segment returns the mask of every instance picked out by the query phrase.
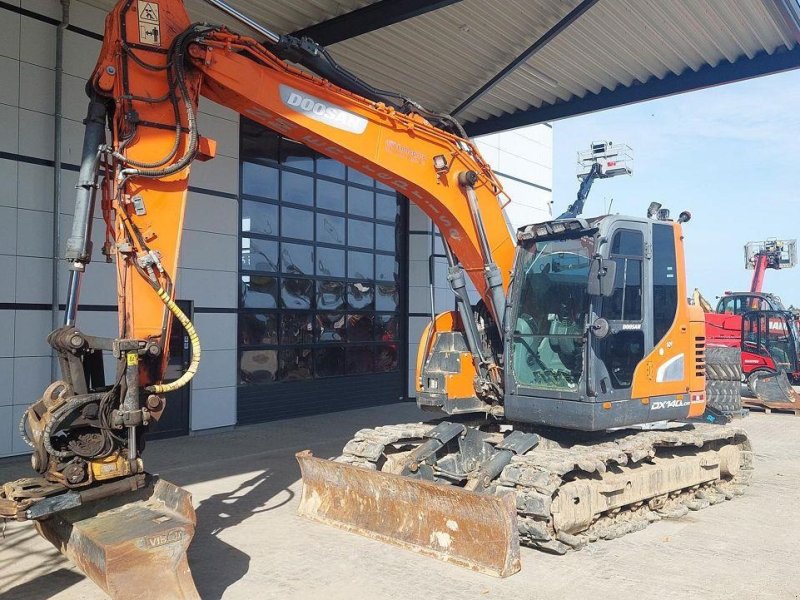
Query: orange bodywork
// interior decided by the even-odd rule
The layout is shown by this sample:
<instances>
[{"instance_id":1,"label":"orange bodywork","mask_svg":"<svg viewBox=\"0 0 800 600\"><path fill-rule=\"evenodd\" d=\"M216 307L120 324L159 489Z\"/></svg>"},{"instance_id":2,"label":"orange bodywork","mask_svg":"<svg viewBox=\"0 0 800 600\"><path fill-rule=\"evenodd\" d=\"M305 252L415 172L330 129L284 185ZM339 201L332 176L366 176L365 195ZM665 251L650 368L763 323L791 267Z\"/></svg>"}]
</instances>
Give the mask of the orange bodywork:
<instances>
[{"instance_id":1,"label":"orange bodywork","mask_svg":"<svg viewBox=\"0 0 800 600\"><path fill-rule=\"evenodd\" d=\"M166 49L175 37L191 24L181 2L159 2L158 44L141 44L138 2L126 0L119 3L107 17L103 48L91 80L98 92L114 100L111 146L127 158L143 162L152 162L169 154L176 141L174 110L170 101L153 102L143 100L163 98L171 92L164 70L167 60ZM175 174L161 178L133 177L124 182L106 177L104 185L103 210L107 223L111 253L116 255L120 337L132 339L168 339L171 322L164 305L148 282L136 272L134 264L139 246L129 250L120 246L134 227L143 235L150 249L157 253L166 273L174 282L177 272L188 185L189 167ZM188 136L183 132L180 137L175 162L185 151ZM195 88L190 94L196 108L198 76L189 74L188 78ZM136 112L138 120L133 137L127 139L133 129L128 118L132 111ZM151 67L147 68L125 56L123 45L141 62ZM136 214L134 199L144 208L143 214ZM162 275L160 279L165 289L170 289L167 277ZM180 116L185 131L187 115L183 109Z\"/></svg>"},{"instance_id":2,"label":"orange bodywork","mask_svg":"<svg viewBox=\"0 0 800 600\"><path fill-rule=\"evenodd\" d=\"M652 350L638 365L634 372L630 397L645 400L658 396L685 395L681 400L691 403L689 409L689 417L699 416L705 411L704 347L705 335L704 315L700 307L689 305L687 301L683 236L679 225L673 225L676 253L677 307L675 320L663 338L657 342ZM676 380L661 380L659 373L670 361L684 360L683 376Z\"/></svg>"},{"instance_id":3,"label":"orange bodywork","mask_svg":"<svg viewBox=\"0 0 800 600\"><path fill-rule=\"evenodd\" d=\"M418 205L437 225L480 293L485 296L484 259L466 197L456 178L464 170L478 173L475 189L493 260L499 266L507 290L516 247L503 213L502 186L471 142L435 128L419 115L407 115L360 97L284 63L253 39L214 30L200 43L190 47L186 75L189 96L194 109L201 94L392 187ZM150 2L159 22L142 19L136 0L122 0L107 17L103 48L91 81L99 92L113 100L115 107L112 125L113 147L128 159L149 162L168 155L175 141L176 118L170 101L166 51L175 38L191 24L181 0ZM105 182L104 204L113 250L117 254L120 330L122 337L141 339L167 337L170 315L136 268L135 261L141 250L132 231L140 231L150 249L158 253L164 269L158 280L175 297L168 284L176 277L189 174L188 166L172 176L157 178L136 177ZM184 154L188 141L186 108L179 107L183 131L173 164ZM213 142L201 139L199 158L213 153ZM447 170L434 168L433 157L445 157ZM133 240L133 248L119 248L122 240ZM134 198L146 211L138 215L134 209ZM132 127L129 117L135 110L136 126Z\"/></svg>"},{"instance_id":4,"label":"orange bodywork","mask_svg":"<svg viewBox=\"0 0 800 600\"><path fill-rule=\"evenodd\" d=\"M218 32L192 50L196 66L203 75L202 95L237 111L251 119L380 181L406 196L432 219L466 270L477 290L484 296L486 289L480 245L464 191L458 184L457 177L462 171L475 171L480 177L475 187L493 261L500 267L507 290L513 263L515 245L503 212L503 188L472 142L435 128L419 116L402 114L381 104L376 104L290 66L250 39ZM322 121L317 113L331 109L345 112L336 114L341 124ZM437 156L445 157L449 169L441 173L434 168L433 159Z\"/></svg>"},{"instance_id":5,"label":"orange bodywork","mask_svg":"<svg viewBox=\"0 0 800 600\"><path fill-rule=\"evenodd\" d=\"M454 311L449 311L437 315L435 319L427 324L422 334L421 341L416 360L416 373L415 388L417 392L422 392L423 388L421 378L426 361L431 356L438 334L463 330L458 313ZM477 372L472 355L468 352L462 352L459 358L459 372L448 373L445 378L445 387L448 397L452 399L470 398L475 396L475 380Z\"/></svg>"}]
</instances>

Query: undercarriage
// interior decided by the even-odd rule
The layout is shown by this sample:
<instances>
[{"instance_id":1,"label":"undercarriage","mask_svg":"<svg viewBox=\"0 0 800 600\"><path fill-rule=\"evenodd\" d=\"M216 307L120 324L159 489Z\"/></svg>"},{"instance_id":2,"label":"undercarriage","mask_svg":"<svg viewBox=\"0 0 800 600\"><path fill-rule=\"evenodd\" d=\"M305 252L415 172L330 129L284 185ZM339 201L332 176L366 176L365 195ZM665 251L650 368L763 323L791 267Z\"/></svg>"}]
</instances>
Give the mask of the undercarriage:
<instances>
[{"instance_id":1,"label":"undercarriage","mask_svg":"<svg viewBox=\"0 0 800 600\"><path fill-rule=\"evenodd\" d=\"M749 482L753 468L751 445L744 430L729 425L685 424L663 429L627 430L598 433L537 429L530 426L449 420L439 422L383 426L359 431L335 461L357 467L349 471L380 471L371 477L366 494L391 496L392 506L413 507L410 496L431 506L438 501L438 491L459 488L474 500L472 510L452 519L458 525L448 532L448 543L436 556L455 562L452 539L462 535L477 538L470 530L493 516L482 513L479 499L514 497L516 529L505 542L511 556L517 543L560 555L598 540L615 538L644 528L653 521L681 516L740 495ZM304 492L300 514L383 539L390 537L398 530L382 532L382 523L359 523L363 498L350 498L341 487L353 485L319 465L320 471L310 475L304 467L304 482L317 494L312 503ZM466 566L503 576L515 572L506 568L510 560L487 556L488 563ZM386 495L383 480L389 472L410 482ZM434 547L438 530L414 534ZM325 477L325 488L320 499L314 477ZM424 493L413 485L426 481ZM497 510L486 502L487 511Z\"/></svg>"}]
</instances>

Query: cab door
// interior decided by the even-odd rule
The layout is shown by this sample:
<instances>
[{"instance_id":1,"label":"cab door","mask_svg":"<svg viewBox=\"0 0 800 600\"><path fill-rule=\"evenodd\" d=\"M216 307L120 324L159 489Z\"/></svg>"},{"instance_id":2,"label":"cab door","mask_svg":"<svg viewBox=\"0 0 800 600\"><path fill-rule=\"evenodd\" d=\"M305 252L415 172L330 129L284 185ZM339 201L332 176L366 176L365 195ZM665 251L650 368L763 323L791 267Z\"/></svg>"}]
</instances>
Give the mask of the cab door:
<instances>
[{"instance_id":1,"label":"cab door","mask_svg":"<svg viewBox=\"0 0 800 600\"><path fill-rule=\"evenodd\" d=\"M594 305L595 318L602 317L609 323L609 334L601 339L591 335L590 367L589 372L589 396L602 396L604 400L620 400L629 398L635 369L652 346L652 337L643 324L649 321L650 308L645 291L649 288L650 275L647 263L649 256L649 224L622 220L616 221L606 236L609 241L607 247L608 258L616 263L614 290L611 297L595 298Z\"/></svg>"}]
</instances>

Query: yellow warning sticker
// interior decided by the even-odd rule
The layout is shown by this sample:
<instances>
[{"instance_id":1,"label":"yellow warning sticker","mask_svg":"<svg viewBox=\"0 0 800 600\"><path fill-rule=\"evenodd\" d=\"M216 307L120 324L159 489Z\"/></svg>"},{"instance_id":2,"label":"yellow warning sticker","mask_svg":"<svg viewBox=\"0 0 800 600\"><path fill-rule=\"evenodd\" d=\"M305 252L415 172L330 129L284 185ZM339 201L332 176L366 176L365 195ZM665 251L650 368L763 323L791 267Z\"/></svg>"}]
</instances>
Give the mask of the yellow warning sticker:
<instances>
[{"instance_id":1,"label":"yellow warning sticker","mask_svg":"<svg viewBox=\"0 0 800 600\"><path fill-rule=\"evenodd\" d=\"M144 0L138 0L139 34L139 43L156 46L161 46L159 5L155 2Z\"/></svg>"},{"instance_id":2,"label":"yellow warning sticker","mask_svg":"<svg viewBox=\"0 0 800 600\"><path fill-rule=\"evenodd\" d=\"M140 22L147 22L155 24L160 24L159 13L159 8L157 3L143 0L138 0L138 4L139 18Z\"/></svg>"},{"instance_id":3,"label":"yellow warning sticker","mask_svg":"<svg viewBox=\"0 0 800 600\"><path fill-rule=\"evenodd\" d=\"M138 365L138 355L135 353L128 353L127 356L127 365L130 366L134 366Z\"/></svg>"}]
</instances>

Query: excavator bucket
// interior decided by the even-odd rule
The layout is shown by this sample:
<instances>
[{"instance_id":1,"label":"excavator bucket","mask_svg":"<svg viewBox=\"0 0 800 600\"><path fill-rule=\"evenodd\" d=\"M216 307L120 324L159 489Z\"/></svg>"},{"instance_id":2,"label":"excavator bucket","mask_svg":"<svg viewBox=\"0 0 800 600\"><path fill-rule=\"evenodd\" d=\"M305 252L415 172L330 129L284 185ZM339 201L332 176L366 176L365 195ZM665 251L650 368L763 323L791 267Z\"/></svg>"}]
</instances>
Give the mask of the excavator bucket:
<instances>
[{"instance_id":1,"label":"excavator bucket","mask_svg":"<svg viewBox=\"0 0 800 600\"><path fill-rule=\"evenodd\" d=\"M796 409L800 408L800 395L793 388L785 372L778 372L776 373L759 373L748 381L748 386L750 390L756 397L756 401L750 403L763 405L769 408L779 409L784 408Z\"/></svg>"},{"instance_id":2,"label":"excavator bucket","mask_svg":"<svg viewBox=\"0 0 800 600\"><path fill-rule=\"evenodd\" d=\"M298 513L302 516L392 544L487 574L504 577L520 571L519 542L514 495L495 496L478 494L459 488L356 467L348 464L315 458L308 450L296 455L302 473L303 489Z\"/></svg>"},{"instance_id":3,"label":"excavator bucket","mask_svg":"<svg viewBox=\"0 0 800 600\"><path fill-rule=\"evenodd\" d=\"M160 598L193 599L198 598L187 559L186 552L194 533L196 520L190 494L183 489L163 480L155 478L150 484L140 490L117 495L66 511L35 523L38 531L75 564L113 599L131 599Z\"/></svg>"}]
</instances>

